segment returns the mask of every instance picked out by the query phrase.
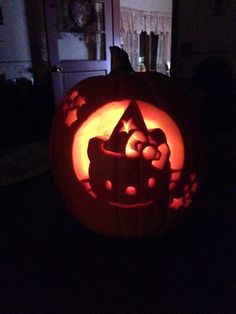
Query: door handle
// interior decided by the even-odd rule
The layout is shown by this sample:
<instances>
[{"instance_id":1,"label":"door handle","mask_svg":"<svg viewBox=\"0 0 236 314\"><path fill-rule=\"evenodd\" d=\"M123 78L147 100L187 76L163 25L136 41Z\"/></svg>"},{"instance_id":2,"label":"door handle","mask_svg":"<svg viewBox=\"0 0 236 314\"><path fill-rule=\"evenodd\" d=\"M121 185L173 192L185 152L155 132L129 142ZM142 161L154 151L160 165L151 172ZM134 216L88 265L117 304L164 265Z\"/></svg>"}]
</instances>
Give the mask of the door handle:
<instances>
[{"instance_id":1,"label":"door handle","mask_svg":"<svg viewBox=\"0 0 236 314\"><path fill-rule=\"evenodd\" d=\"M63 69L61 66L57 65L50 67L49 71L50 69L50 72L55 72L60 73L64 70Z\"/></svg>"}]
</instances>

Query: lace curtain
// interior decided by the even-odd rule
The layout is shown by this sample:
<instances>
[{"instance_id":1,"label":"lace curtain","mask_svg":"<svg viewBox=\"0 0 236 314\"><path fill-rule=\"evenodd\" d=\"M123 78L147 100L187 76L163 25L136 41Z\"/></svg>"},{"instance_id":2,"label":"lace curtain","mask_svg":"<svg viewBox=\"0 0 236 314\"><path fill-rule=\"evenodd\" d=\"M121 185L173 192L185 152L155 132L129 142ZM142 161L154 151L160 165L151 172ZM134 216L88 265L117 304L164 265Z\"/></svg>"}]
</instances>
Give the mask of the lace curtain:
<instances>
[{"instance_id":1,"label":"lace curtain","mask_svg":"<svg viewBox=\"0 0 236 314\"><path fill-rule=\"evenodd\" d=\"M138 71L139 65L139 36L141 32L145 32L149 35L151 31L158 36L158 44L156 66L156 71L166 74L166 64L170 63L171 41L171 27L172 19L170 13L156 12L151 12L139 10L134 9L125 7L121 7L120 21L121 41L123 47L127 52L129 54L132 65L136 71Z\"/></svg>"}]
</instances>

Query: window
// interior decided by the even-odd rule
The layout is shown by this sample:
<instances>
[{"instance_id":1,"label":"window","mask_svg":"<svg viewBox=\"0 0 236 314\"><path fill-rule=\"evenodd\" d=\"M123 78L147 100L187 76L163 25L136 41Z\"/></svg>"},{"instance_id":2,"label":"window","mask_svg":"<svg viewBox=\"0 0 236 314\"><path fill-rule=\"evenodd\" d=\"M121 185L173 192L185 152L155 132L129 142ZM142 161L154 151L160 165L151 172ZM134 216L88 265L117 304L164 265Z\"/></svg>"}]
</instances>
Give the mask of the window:
<instances>
[{"instance_id":1,"label":"window","mask_svg":"<svg viewBox=\"0 0 236 314\"><path fill-rule=\"evenodd\" d=\"M125 7L121 7L120 21L121 41L121 45L128 54L132 65L135 71L157 71L169 75L170 69L171 45L171 23L172 17L170 13L143 11Z\"/></svg>"}]
</instances>

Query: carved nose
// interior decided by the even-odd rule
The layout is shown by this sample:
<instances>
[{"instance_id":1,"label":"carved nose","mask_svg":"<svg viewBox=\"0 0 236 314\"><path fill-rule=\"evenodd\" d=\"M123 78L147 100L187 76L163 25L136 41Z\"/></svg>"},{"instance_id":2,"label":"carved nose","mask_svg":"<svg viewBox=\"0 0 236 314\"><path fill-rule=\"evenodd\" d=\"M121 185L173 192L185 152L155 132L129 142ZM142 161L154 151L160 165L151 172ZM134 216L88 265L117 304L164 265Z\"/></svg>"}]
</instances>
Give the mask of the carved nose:
<instances>
[{"instance_id":1,"label":"carved nose","mask_svg":"<svg viewBox=\"0 0 236 314\"><path fill-rule=\"evenodd\" d=\"M125 193L131 196L136 194L136 188L133 186L129 186L127 187L126 188Z\"/></svg>"}]
</instances>

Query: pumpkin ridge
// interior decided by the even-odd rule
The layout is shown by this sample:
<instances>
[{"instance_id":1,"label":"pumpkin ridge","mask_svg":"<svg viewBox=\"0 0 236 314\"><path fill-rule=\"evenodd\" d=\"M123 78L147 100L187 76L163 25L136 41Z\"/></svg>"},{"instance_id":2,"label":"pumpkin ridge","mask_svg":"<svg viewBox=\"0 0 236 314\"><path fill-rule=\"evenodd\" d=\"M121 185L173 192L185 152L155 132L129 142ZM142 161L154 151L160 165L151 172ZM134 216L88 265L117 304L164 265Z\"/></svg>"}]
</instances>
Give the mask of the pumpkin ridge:
<instances>
[{"instance_id":1,"label":"pumpkin ridge","mask_svg":"<svg viewBox=\"0 0 236 314\"><path fill-rule=\"evenodd\" d=\"M89 78L78 83L66 96L56 114L51 133L50 152L54 179L60 190L71 214L83 225L96 232L111 236L132 238L159 235L174 227L188 212L198 186L197 172L194 153L195 145L191 141L191 130L185 121L187 117L184 107L185 96L179 98L180 92L174 88L172 79L157 73L148 72L142 73L133 72L127 64L127 55L122 54L121 61L108 75Z\"/></svg>"}]
</instances>

